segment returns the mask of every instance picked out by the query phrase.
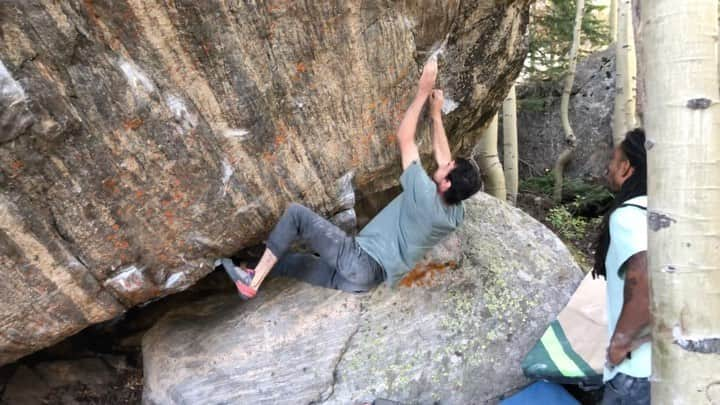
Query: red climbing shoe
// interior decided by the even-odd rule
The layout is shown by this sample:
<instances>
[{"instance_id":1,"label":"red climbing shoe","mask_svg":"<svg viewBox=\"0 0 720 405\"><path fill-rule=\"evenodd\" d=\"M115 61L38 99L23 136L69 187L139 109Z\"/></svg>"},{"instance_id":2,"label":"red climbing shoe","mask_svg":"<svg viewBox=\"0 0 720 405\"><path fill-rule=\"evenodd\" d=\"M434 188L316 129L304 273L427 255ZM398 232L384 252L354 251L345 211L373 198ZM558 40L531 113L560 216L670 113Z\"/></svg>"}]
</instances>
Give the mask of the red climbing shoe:
<instances>
[{"instance_id":1,"label":"red climbing shoe","mask_svg":"<svg viewBox=\"0 0 720 405\"><path fill-rule=\"evenodd\" d=\"M235 284L241 298L245 299L245 300L249 299L254 298L256 294L256 290L240 281L236 281Z\"/></svg>"},{"instance_id":2,"label":"red climbing shoe","mask_svg":"<svg viewBox=\"0 0 720 405\"><path fill-rule=\"evenodd\" d=\"M243 269L234 265L231 259L227 258L222 258L221 263L222 267L235 284L239 294L244 299L250 299L256 296L256 290L250 287L254 274L254 271L250 269Z\"/></svg>"}]
</instances>

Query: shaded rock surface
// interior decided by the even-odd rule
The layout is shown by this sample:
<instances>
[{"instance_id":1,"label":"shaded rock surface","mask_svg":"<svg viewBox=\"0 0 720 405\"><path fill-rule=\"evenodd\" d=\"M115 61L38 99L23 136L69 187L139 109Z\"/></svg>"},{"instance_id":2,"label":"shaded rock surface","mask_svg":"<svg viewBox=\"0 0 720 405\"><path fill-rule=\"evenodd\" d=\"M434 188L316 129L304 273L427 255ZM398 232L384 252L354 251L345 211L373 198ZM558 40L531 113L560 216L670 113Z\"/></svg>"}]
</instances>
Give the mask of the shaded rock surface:
<instances>
[{"instance_id":1,"label":"shaded rock surface","mask_svg":"<svg viewBox=\"0 0 720 405\"><path fill-rule=\"evenodd\" d=\"M219 268L186 290L143 305L139 305L110 320L93 325L55 344L0 368L0 405L69 404L140 404L142 393L142 361L141 344L142 336L167 312L185 306L192 306L197 302L218 294L229 294L237 290L228 282L226 273ZM103 363L108 367L99 367L98 362Z\"/></svg>"},{"instance_id":2,"label":"shaded rock surface","mask_svg":"<svg viewBox=\"0 0 720 405\"><path fill-rule=\"evenodd\" d=\"M434 273L391 291L383 286L365 295L353 295L282 278L270 279L253 301L243 302L236 296L217 296L166 315L143 338L144 387L144 404L219 403L295 404L304 403L352 404L380 397L406 403L478 404L495 401L500 395L526 384L519 362L570 297L583 276L563 243L549 230L523 212L483 193L466 202L466 221L462 228L422 264L439 264L426 270Z\"/></svg>"},{"instance_id":3,"label":"shaded rock surface","mask_svg":"<svg viewBox=\"0 0 720 405\"><path fill-rule=\"evenodd\" d=\"M0 393L0 403L29 405L52 404L74 405L79 404L131 404L138 403L140 399L139 390L142 378L138 370L128 365L122 357L108 356L99 356L76 359L48 361L30 365L20 365L14 372L11 379Z\"/></svg>"},{"instance_id":4,"label":"shaded rock surface","mask_svg":"<svg viewBox=\"0 0 720 405\"><path fill-rule=\"evenodd\" d=\"M577 139L578 145L573 158L565 170L566 175L574 178L595 179L603 176L612 146L612 123L615 89L615 56L614 47L594 54L579 62L569 105L569 118ZM518 98L542 101L542 105L532 109L525 107L519 109L517 120L520 169L521 179L539 175L553 168L555 161L564 148L564 134L560 118L560 103L563 83L543 83L543 84L518 86Z\"/></svg>"},{"instance_id":5,"label":"shaded rock surface","mask_svg":"<svg viewBox=\"0 0 720 405\"><path fill-rule=\"evenodd\" d=\"M520 69L526 50L525 31L529 0L420 1L406 2L369 1L253 2L126 0L9 0L0 4L0 365L47 346L91 324L115 317L133 305L187 288L210 271L213 258L259 243L290 200L303 203L329 216L345 210L336 181L353 172L356 186L372 192L396 186L400 168L393 133L413 94L419 68L434 45L448 38L439 84L458 106L446 117L452 148L462 152L474 143L467 135L495 111ZM429 153L430 142L422 141L423 154ZM337 220L352 224L352 215Z\"/></svg>"}]
</instances>

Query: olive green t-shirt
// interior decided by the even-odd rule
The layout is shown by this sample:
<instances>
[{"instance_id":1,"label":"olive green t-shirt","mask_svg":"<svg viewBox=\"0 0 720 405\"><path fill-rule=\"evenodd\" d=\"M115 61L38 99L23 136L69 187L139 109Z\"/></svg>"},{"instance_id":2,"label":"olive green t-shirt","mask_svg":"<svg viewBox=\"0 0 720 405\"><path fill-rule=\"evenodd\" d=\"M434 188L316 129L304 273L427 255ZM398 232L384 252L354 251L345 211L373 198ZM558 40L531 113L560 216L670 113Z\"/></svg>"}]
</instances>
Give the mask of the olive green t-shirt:
<instances>
[{"instance_id":1,"label":"olive green t-shirt","mask_svg":"<svg viewBox=\"0 0 720 405\"><path fill-rule=\"evenodd\" d=\"M382 266L385 271L388 285L393 287L407 274L426 252L461 224L464 217L464 209L462 203L455 205L446 205L437 191L436 185L417 161L413 161L405 170L399 178L403 191L361 230L356 239L362 248Z\"/></svg>"}]
</instances>

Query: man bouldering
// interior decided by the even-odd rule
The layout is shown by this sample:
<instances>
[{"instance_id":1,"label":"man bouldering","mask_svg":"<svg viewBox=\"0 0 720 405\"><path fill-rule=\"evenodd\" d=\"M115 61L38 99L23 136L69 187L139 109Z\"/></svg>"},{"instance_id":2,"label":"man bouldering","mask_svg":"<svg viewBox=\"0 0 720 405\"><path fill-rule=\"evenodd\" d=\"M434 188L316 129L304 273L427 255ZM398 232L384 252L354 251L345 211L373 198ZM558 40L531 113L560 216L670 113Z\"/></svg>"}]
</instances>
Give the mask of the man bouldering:
<instances>
[{"instance_id":1,"label":"man bouldering","mask_svg":"<svg viewBox=\"0 0 720 405\"><path fill-rule=\"evenodd\" d=\"M351 236L306 207L294 203L289 206L269 236L264 253L254 270L235 267L229 259L223 259L223 265L243 298L253 298L267 275L273 270L273 275L292 277L315 285L351 292L366 292L384 281L394 287L424 254L428 250L462 224L464 213L462 202L480 189L480 175L476 164L471 160L459 158L453 160L442 121L443 92L433 89L438 70L437 62L433 59L424 66L415 98L406 112L397 132L403 171L400 180L402 192L361 230L357 237ZM430 115L433 123L432 138L433 153L438 167L431 178L421 166L415 135L422 107L430 99ZM295 240L302 240L316 254L287 252Z\"/></svg>"}]
</instances>

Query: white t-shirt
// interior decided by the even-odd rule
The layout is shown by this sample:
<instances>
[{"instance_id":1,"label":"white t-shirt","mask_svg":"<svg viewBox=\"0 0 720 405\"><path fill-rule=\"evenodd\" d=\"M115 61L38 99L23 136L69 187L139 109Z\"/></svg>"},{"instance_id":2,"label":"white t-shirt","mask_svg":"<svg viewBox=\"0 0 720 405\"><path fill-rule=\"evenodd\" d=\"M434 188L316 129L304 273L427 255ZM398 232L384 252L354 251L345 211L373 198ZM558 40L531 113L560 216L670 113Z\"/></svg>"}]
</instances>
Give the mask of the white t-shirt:
<instances>
[{"instance_id":1,"label":"white t-shirt","mask_svg":"<svg viewBox=\"0 0 720 405\"><path fill-rule=\"evenodd\" d=\"M647 210L631 206L625 206L616 209L611 216L609 225L610 235L610 243L605 261L607 286L607 296L609 337L612 337L623 306L625 277L619 273L622 265L634 254L647 250ZM651 346L649 342L635 349L631 354L631 358L627 359L611 370L604 368L604 381L611 380L618 372L637 378L649 377L651 373ZM627 200L623 204L633 204L647 208L647 196L641 196Z\"/></svg>"}]
</instances>

